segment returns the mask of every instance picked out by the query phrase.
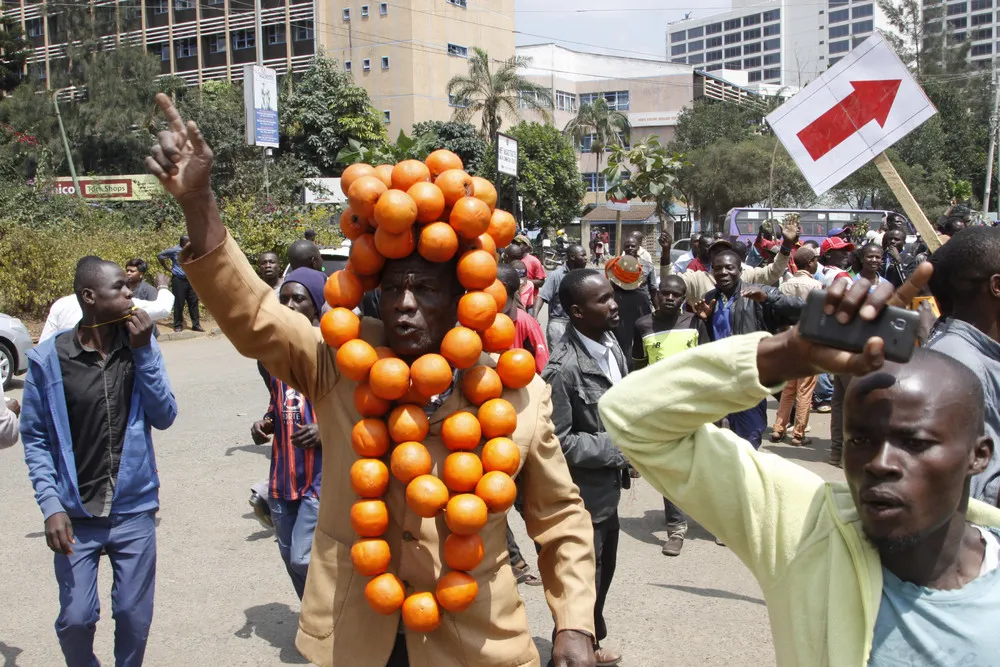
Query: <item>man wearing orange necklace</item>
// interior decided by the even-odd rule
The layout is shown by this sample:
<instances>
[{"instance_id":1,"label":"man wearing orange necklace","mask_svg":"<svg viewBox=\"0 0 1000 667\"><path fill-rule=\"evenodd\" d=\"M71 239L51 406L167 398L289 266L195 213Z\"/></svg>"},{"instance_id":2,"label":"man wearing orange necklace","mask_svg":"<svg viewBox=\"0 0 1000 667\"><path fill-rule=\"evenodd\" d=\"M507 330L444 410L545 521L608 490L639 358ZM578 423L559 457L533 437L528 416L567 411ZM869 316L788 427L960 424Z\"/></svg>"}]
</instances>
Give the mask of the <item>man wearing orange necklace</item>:
<instances>
[{"instance_id":1,"label":"man wearing orange necklace","mask_svg":"<svg viewBox=\"0 0 1000 667\"><path fill-rule=\"evenodd\" d=\"M357 457L351 447L351 430L359 416L354 404L355 383L340 374L334 352L306 318L280 305L272 290L260 280L223 225L210 185L212 153L192 121L185 124L164 94L156 97L169 125L146 160L147 167L182 205L192 243L182 259L185 272L223 331L242 354L260 360L270 373L306 395L314 406L324 450L320 509L300 618L297 647L306 658L321 666L381 667L385 665L484 666L539 665L539 658L506 554L506 518L493 513L480 533L486 557L468 573L478 582L479 594L468 610L454 614L444 611L442 623L429 634L402 630L399 611L383 616L372 610L365 598L366 578L354 570L350 550L356 538L348 513L356 499L348 472ZM593 666L595 568L590 520L571 478L553 429L549 388L536 376L526 388L502 392L517 410L517 427L511 438L519 447L521 464L515 478L524 495L524 516L529 535L540 546L539 569L555 624L553 663L559 667ZM387 261L381 276L380 321L364 318L360 337L374 346L385 345L406 362L440 349L442 338L455 325L461 288L455 276L455 262L431 263L415 253L404 259ZM383 537L392 549L390 571L401 579L407 594L433 590L443 572L442 549L447 533L442 519L423 519L408 509L403 485L393 477L384 496L390 522ZM423 441L438 472L448 452L441 441L441 424L450 414L474 408L455 385L438 396L439 403L430 415L430 432ZM495 367L495 359L483 354L479 363Z\"/></svg>"}]
</instances>

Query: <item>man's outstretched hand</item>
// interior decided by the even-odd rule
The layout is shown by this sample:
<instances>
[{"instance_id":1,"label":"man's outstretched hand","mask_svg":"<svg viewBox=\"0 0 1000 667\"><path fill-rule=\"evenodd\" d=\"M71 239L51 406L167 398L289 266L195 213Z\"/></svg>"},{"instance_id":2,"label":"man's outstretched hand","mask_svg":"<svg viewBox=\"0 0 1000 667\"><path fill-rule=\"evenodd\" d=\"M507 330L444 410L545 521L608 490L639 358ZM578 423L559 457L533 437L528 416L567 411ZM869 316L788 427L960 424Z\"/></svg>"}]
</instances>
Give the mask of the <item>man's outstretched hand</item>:
<instances>
[{"instance_id":1,"label":"man's outstretched hand","mask_svg":"<svg viewBox=\"0 0 1000 667\"><path fill-rule=\"evenodd\" d=\"M858 353L837 349L808 340L799 334L799 327L795 326L787 331L761 341L756 355L760 384L771 386L793 379L811 376L821 372L840 374L862 375L880 369L885 362L884 343L881 338L873 337L866 342L864 350ZM883 281L872 291L870 281L860 279L847 288L846 281L837 281L826 291L825 312L845 325L856 318L872 321L887 306L905 307L910 304L928 282L934 270L929 261L919 265L907 281L896 291L888 281Z\"/></svg>"},{"instance_id":2,"label":"man's outstretched hand","mask_svg":"<svg viewBox=\"0 0 1000 667\"><path fill-rule=\"evenodd\" d=\"M169 126L168 130L161 131L158 135L158 140L151 149L151 154L145 161L148 172L159 178L165 189L180 201L192 193L204 192L210 190L210 174L213 161L213 153L202 137L194 121L184 122L168 96L163 93L157 93L156 100Z\"/></svg>"}]
</instances>

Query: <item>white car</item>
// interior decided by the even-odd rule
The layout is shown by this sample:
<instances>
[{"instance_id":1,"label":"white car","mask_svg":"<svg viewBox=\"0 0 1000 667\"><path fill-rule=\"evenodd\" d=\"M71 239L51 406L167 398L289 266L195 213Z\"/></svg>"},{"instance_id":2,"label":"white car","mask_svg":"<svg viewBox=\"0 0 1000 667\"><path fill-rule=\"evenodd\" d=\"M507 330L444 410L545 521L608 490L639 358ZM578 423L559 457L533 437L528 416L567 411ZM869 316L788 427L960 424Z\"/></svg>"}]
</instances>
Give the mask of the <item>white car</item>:
<instances>
[{"instance_id":1,"label":"white car","mask_svg":"<svg viewBox=\"0 0 1000 667\"><path fill-rule=\"evenodd\" d=\"M27 353L33 346L33 341L22 320L0 313L0 381L4 389L8 388L14 376L26 373L28 365Z\"/></svg>"}]
</instances>

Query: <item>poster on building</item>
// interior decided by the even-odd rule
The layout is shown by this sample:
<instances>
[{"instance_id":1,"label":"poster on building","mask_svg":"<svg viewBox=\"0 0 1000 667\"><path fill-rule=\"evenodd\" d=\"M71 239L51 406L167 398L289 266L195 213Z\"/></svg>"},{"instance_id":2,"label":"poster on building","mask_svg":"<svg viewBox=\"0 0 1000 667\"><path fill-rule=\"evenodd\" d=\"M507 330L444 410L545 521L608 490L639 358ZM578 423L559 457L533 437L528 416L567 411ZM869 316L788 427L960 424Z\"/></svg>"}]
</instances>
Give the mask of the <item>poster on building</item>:
<instances>
[{"instance_id":1,"label":"poster on building","mask_svg":"<svg viewBox=\"0 0 1000 667\"><path fill-rule=\"evenodd\" d=\"M497 172L516 177L518 174L518 141L512 137L498 132L497 137Z\"/></svg>"},{"instance_id":2,"label":"poster on building","mask_svg":"<svg viewBox=\"0 0 1000 667\"><path fill-rule=\"evenodd\" d=\"M347 199L346 195L342 191L340 178L310 178L304 179L304 203L309 204L339 204L346 203Z\"/></svg>"},{"instance_id":3,"label":"poster on building","mask_svg":"<svg viewBox=\"0 0 1000 667\"><path fill-rule=\"evenodd\" d=\"M277 79L276 70L248 63L244 68L244 94L246 125L246 138L248 145L276 148L279 144Z\"/></svg>"},{"instance_id":4,"label":"poster on building","mask_svg":"<svg viewBox=\"0 0 1000 667\"><path fill-rule=\"evenodd\" d=\"M156 195L163 193L162 186L156 177L148 174L136 174L134 175L92 176L78 178L79 183L83 198L88 199L116 200L121 201L135 201L150 200ZM66 177L55 178L53 183L55 193L61 195L76 196L76 190L72 178Z\"/></svg>"}]
</instances>

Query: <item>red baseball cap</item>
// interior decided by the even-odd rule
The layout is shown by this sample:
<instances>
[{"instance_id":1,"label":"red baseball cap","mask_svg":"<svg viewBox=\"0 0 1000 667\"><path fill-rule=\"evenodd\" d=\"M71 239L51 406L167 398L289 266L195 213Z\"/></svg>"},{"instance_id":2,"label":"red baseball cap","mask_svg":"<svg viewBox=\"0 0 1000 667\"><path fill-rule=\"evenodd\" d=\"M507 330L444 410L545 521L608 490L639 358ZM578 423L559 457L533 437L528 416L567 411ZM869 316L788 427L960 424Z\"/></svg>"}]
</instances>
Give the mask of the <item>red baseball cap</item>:
<instances>
[{"instance_id":1,"label":"red baseball cap","mask_svg":"<svg viewBox=\"0 0 1000 667\"><path fill-rule=\"evenodd\" d=\"M821 256L826 255L829 251L836 250L854 251L855 247L853 243L847 242L837 235L826 239L821 243L820 254Z\"/></svg>"}]
</instances>

